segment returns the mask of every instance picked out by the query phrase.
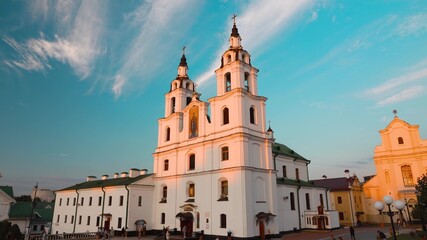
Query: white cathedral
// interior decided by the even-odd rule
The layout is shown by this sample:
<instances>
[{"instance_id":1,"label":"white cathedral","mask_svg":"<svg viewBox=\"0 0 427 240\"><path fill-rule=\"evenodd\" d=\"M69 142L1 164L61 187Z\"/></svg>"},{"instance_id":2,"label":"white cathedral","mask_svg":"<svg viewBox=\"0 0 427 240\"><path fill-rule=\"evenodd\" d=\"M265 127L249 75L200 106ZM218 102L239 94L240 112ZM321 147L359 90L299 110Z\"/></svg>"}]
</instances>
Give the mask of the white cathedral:
<instances>
[{"instance_id":1,"label":"white cathedral","mask_svg":"<svg viewBox=\"0 0 427 240\"><path fill-rule=\"evenodd\" d=\"M60 215L70 214L73 219L82 218L78 211L71 208L67 211L59 201L63 198L76 198L79 189L93 195L95 199L99 199L99 205L84 213L98 219L81 227L73 221L73 232L96 230L97 227L128 227L130 231L135 231L137 219L144 219L148 230L175 229L186 232L187 237L203 231L206 236L225 236L229 233L233 238L252 239L264 239L266 235L277 235L281 233L303 229L333 229L339 227L337 212L330 209L329 190L312 184L308 177L308 167L309 161L286 146L275 142L271 128L267 129L266 110L267 97L258 96L258 69L252 66L250 53L243 49L237 27L234 23L229 41L230 46L221 57L221 66L216 70L217 94L206 102L201 100L194 83L189 77L186 57L183 52L178 69L178 76L170 83L170 91L165 94L165 116L158 120L158 145L154 153L154 173L150 174L129 176L125 173L112 179L93 180L57 191L52 231L64 232ZM141 202L151 204L152 208L142 210ZM116 198L122 203L116 206L110 202ZM108 196L110 205L104 207L105 201ZM123 185L117 182L122 178Z\"/></svg>"}]
</instances>

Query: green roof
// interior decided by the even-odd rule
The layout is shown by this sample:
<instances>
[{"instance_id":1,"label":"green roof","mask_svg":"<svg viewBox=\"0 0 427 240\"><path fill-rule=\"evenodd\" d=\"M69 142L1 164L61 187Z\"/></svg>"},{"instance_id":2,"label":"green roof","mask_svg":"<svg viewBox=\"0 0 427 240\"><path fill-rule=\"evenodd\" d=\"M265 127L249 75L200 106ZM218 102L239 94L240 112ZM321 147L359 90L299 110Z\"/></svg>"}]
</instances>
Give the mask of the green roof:
<instances>
[{"instance_id":1,"label":"green roof","mask_svg":"<svg viewBox=\"0 0 427 240\"><path fill-rule=\"evenodd\" d=\"M10 219L14 219L29 218L31 215L32 202L16 202L15 204L11 205L9 216ZM41 218L42 219L47 221L52 219L53 215L53 213L54 203L42 202L36 202L35 205L34 209L34 213L37 213Z\"/></svg>"},{"instance_id":2,"label":"green roof","mask_svg":"<svg viewBox=\"0 0 427 240\"><path fill-rule=\"evenodd\" d=\"M87 181L80 183L74 185L57 191L56 192L60 191L73 190L83 189L98 188L112 186L121 186L128 185L145 178L150 176L154 174L144 174L146 175L141 175L136 177L130 178L132 177L121 177L109 179L101 180Z\"/></svg>"},{"instance_id":3,"label":"green roof","mask_svg":"<svg viewBox=\"0 0 427 240\"><path fill-rule=\"evenodd\" d=\"M305 158L297 153L293 150L286 146L286 145L278 143L274 143L272 149L273 154L277 154L299 159L299 160L310 161Z\"/></svg>"},{"instance_id":4,"label":"green roof","mask_svg":"<svg viewBox=\"0 0 427 240\"><path fill-rule=\"evenodd\" d=\"M0 189L6 193L8 195L13 198L14 198L13 190L12 186L0 186Z\"/></svg>"},{"instance_id":5,"label":"green roof","mask_svg":"<svg viewBox=\"0 0 427 240\"><path fill-rule=\"evenodd\" d=\"M313 181L308 181L296 180L285 178L277 178L276 182L277 182L278 185L290 185L295 186L310 187L323 188L328 189L325 187L323 187L315 185Z\"/></svg>"}]
</instances>

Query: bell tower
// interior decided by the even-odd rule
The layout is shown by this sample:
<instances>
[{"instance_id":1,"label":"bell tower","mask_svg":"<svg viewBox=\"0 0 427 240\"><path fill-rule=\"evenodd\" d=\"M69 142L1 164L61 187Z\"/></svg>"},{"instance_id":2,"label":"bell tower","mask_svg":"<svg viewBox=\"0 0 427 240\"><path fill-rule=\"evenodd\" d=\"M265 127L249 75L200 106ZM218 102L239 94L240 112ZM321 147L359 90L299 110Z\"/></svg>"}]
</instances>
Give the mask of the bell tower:
<instances>
[{"instance_id":1,"label":"bell tower","mask_svg":"<svg viewBox=\"0 0 427 240\"><path fill-rule=\"evenodd\" d=\"M257 74L259 70L251 66L251 55L242 47L241 42L242 40L238 32L235 20L235 14L233 18L234 21L229 40L229 50L225 51L221 58L221 67L215 71L217 80L217 96L223 95L237 88L240 88L256 96L258 92L257 85Z\"/></svg>"},{"instance_id":2,"label":"bell tower","mask_svg":"<svg viewBox=\"0 0 427 240\"><path fill-rule=\"evenodd\" d=\"M183 51L179 66L178 67L178 73L176 78L172 81L170 85L170 89L169 93L165 94L165 118L172 114L176 112L181 112L192 100L193 96L198 97L201 95L195 92L195 85L193 81L189 79L188 74L188 67L186 58L185 53L185 47L181 50Z\"/></svg>"}]
</instances>

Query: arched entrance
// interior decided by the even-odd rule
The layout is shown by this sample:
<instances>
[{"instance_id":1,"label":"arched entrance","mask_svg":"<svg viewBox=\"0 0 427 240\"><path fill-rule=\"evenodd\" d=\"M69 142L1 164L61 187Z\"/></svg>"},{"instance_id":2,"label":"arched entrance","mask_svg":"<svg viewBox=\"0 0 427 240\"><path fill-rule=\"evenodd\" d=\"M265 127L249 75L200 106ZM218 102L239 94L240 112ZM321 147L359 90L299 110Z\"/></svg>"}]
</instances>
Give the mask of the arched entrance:
<instances>
[{"instance_id":1,"label":"arched entrance","mask_svg":"<svg viewBox=\"0 0 427 240\"><path fill-rule=\"evenodd\" d=\"M181 212L176 215L177 216L175 217L180 219L180 227L184 237L192 236L193 230L193 224L194 218L192 213L190 212Z\"/></svg>"},{"instance_id":2,"label":"arched entrance","mask_svg":"<svg viewBox=\"0 0 427 240\"><path fill-rule=\"evenodd\" d=\"M269 221L273 219L276 215L275 215L271 213L260 212L255 216L256 222L256 224L259 225L259 235L261 240L265 240L265 224L268 224Z\"/></svg>"}]
</instances>

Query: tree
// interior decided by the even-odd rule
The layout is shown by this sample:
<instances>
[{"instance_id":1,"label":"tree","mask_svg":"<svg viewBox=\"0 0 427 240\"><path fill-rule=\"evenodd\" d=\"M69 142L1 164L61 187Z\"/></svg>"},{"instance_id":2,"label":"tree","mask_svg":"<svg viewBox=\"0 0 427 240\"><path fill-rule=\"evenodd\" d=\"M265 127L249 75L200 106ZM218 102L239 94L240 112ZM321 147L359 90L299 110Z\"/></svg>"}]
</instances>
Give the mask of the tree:
<instances>
[{"instance_id":1,"label":"tree","mask_svg":"<svg viewBox=\"0 0 427 240\"><path fill-rule=\"evenodd\" d=\"M423 174L419 179L418 177L417 183L415 187L417 195L418 204L415 207L413 212L412 213L413 217L416 218L421 219L421 220L423 224L423 230L425 227L424 222L427 218L427 209L426 211L427 203L427 175Z\"/></svg>"},{"instance_id":2,"label":"tree","mask_svg":"<svg viewBox=\"0 0 427 240\"><path fill-rule=\"evenodd\" d=\"M0 240L5 240L7 235L8 234L11 227L11 223L6 220L0 222Z\"/></svg>"}]
</instances>

